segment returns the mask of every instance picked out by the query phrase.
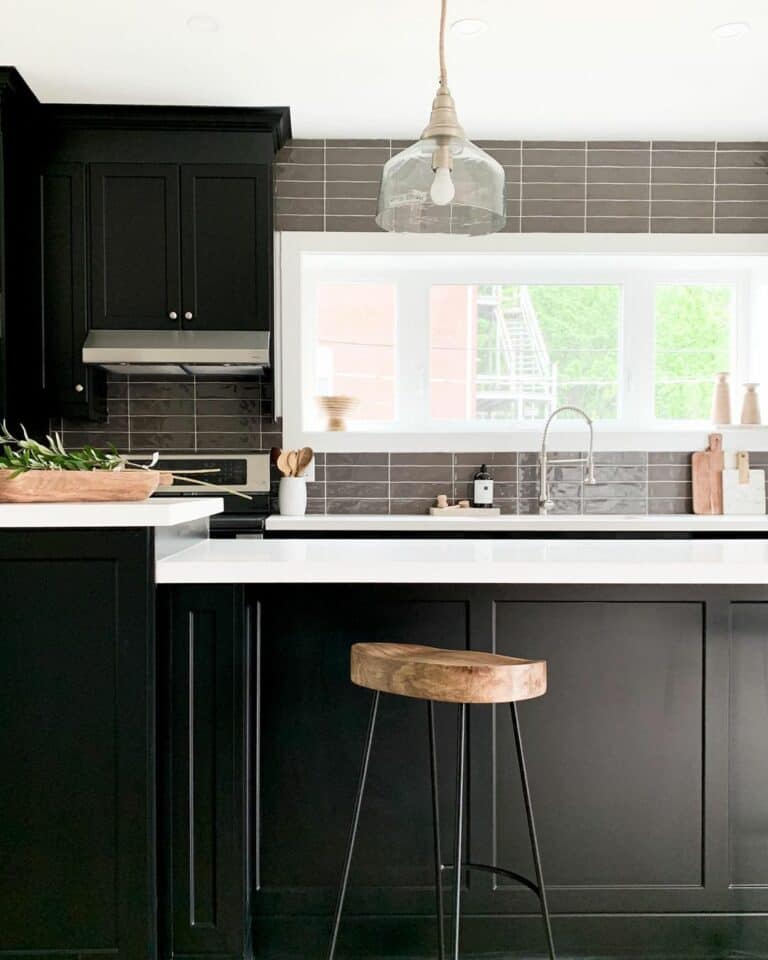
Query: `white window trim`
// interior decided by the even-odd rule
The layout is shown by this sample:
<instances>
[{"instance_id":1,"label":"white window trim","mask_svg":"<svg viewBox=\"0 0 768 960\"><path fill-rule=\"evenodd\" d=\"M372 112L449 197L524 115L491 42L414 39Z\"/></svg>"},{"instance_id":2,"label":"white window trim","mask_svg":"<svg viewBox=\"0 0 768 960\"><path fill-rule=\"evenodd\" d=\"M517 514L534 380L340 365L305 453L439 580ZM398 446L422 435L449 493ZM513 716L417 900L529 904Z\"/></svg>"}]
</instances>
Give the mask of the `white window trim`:
<instances>
[{"instance_id":1,"label":"white window trim","mask_svg":"<svg viewBox=\"0 0 768 960\"><path fill-rule=\"evenodd\" d=\"M305 430L302 425L303 383L313 376L311 343L302 335L301 324L307 291L302 288L302 257L304 253L407 254L417 258L448 253L459 254L602 256L680 257L680 267L667 272L670 281L726 282L736 284L740 324L735 333L741 366L733 369L734 407L738 409L741 383L747 379L763 383L765 414L768 410L768 324L749 323L748 317L768 317L768 235L525 235L503 234L480 238L369 234L286 232L278 235L279 285L275 323L276 387L276 413L283 416L284 443L288 447L308 446L327 452L535 451L540 445L541 423L507 430L492 421L474 425L441 423L439 431L431 429L402 433L372 430L335 433ZM627 380L637 377L639 368L649 370L649 336L636 337L638 327L623 323L619 349L637 362L621 364L625 397L636 402L636 407L622 411L622 423L600 422L596 428L596 447L600 450L693 450L704 446L712 425L698 422L652 423L647 405L652 399L652 383L626 390ZM768 426L756 428L724 428L725 449L768 450ZM571 450L583 434L583 424L562 420L551 433L551 448ZM450 267L450 283L475 282L485 274L498 280L498 266L489 265L474 270ZM539 282L563 282L570 271L561 264L554 271L536 270ZM686 263L685 257L712 256L712 264L704 271L701 265ZM601 267L599 273L610 283L611 269ZM625 316L640 305L624 302ZM649 311L650 281L643 309ZM526 267L526 280L530 283L531 269ZM745 281L745 265L749 266L749 279ZM638 426L628 430L627 421Z\"/></svg>"}]
</instances>

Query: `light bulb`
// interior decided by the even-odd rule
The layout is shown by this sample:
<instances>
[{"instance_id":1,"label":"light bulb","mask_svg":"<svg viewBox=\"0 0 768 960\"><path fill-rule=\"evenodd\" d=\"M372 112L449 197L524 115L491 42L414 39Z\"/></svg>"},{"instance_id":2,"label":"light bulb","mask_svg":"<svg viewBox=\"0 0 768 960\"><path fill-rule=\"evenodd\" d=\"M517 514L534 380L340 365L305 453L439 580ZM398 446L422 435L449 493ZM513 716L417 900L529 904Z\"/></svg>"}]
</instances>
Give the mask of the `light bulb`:
<instances>
[{"instance_id":1,"label":"light bulb","mask_svg":"<svg viewBox=\"0 0 768 960\"><path fill-rule=\"evenodd\" d=\"M436 206L442 206L450 204L454 198L455 194L455 187L451 175L451 170L447 167L437 167L431 187L430 192L431 199Z\"/></svg>"}]
</instances>

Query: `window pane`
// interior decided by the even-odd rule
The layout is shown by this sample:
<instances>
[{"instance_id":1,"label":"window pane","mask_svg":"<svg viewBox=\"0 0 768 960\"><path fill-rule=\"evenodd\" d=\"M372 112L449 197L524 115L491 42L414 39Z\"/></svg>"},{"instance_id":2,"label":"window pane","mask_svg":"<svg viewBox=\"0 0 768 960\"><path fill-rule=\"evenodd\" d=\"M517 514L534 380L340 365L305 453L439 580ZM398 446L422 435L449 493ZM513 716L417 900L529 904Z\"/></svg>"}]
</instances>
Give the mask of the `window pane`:
<instances>
[{"instance_id":1,"label":"window pane","mask_svg":"<svg viewBox=\"0 0 768 960\"><path fill-rule=\"evenodd\" d=\"M618 348L622 290L617 285L537 285L484 284L432 286L430 304L430 410L434 420L539 420L564 403L582 407L595 419L615 419L618 415Z\"/></svg>"},{"instance_id":2,"label":"window pane","mask_svg":"<svg viewBox=\"0 0 768 960\"><path fill-rule=\"evenodd\" d=\"M734 288L722 285L681 285L665 284L657 287L655 301L655 416L667 420L706 420L710 417L713 377L717 372L729 370L731 363L733 327L732 314Z\"/></svg>"},{"instance_id":3,"label":"window pane","mask_svg":"<svg viewBox=\"0 0 768 960\"><path fill-rule=\"evenodd\" d=\"M358 403L346 419L361 421L393 421L395 417L395 352L396 300L394 283L323 283L318 287L315 359L315 396L340 395L354 397Z\"/></svg>"}]
</instances>

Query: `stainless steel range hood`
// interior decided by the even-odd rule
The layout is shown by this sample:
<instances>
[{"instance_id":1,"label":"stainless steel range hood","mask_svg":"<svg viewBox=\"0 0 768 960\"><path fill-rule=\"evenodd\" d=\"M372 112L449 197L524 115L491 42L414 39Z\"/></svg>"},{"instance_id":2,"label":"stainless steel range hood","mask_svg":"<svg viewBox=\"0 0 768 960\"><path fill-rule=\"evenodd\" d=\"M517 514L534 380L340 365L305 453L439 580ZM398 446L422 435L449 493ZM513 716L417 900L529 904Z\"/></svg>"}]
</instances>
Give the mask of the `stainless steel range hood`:
<instances>
[{"instance_id":1,"label":"stainless steel range hood","mask_svg":"<svg viewBox=\"0 0 768 960\"><path fill-rule=\"evenodd\" d=\"M202 331L98 330L89 332L83 347L83 363L102 367L109 371L127 374L169 374L245 376L256 374L269 364L269 333L264 331Z\"/></svg>"}]
</instances>

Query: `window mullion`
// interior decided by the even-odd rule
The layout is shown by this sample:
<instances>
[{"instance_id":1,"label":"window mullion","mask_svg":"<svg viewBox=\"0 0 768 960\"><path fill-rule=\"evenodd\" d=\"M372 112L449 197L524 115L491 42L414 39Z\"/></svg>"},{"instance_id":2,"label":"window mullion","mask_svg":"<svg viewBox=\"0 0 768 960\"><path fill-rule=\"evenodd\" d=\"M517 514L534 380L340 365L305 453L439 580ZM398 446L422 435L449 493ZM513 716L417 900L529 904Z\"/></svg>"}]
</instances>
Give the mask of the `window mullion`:
<instances>
[{"instance_id":1,"label":"window mullion","mask_svg":"<svg viewBox=\"0 0 768 960\"><path fill-rule=\"evenodd\" d=\"M429 370L430 322L429 306L430 284L428 278L414 271L409 271L400 277L398 283L398 305L396 350L397 364L396 383L398 414L397 419L403 428L410 430L426 427L429 421Z\"/></svg>"},{"instance_id":2,"label":"window mullion","mask_svg":"<svg viewBox=\"0 0 768 960\"><path fill-rule=\"evenodd\" d=\"M650 424L654 415L654 285L650 277L640 275L628 280L624 285L622 331L620 350L621 376L623 397L620 417L623 423L644 426Z\"/></svg>"}]
</instances>

